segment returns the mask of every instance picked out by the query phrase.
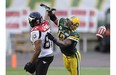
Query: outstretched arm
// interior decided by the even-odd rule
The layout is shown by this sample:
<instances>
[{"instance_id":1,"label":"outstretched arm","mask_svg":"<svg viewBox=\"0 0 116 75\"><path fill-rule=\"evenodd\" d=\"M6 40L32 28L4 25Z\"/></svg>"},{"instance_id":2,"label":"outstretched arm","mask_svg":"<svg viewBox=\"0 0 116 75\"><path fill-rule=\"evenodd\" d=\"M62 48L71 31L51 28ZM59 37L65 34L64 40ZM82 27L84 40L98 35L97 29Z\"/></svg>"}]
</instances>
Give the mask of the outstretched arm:
<instances>
[{"instance_id":1,"label":"outstretched arm","mask_svg":"<svg viewBox=\"0 0 116 75\"><path fill-rule=\"evenodd\" d=\"M54 43L60 47L69 47L67 46L71 45L72 41L68 39L66 39L63 41L58 41L57 39L53 41Z\"/></svg>"},{"instance_id":2,"label":"outstretched arm","mask_svg":"<svg viewBox=\"0 0 116 75\"><path fill-rule=\"evenodd\" d=\"M55 14L51 11L46 11L45 13L44 20L48 20L48 21L52 20L57 26L58 24L58 20Z\"/></svg>"},{"instance_id":3,"label":"outstretched arm","mask_svg":"<svg viewBox=\"0 0 116 75\"><path fill-rule=\"evenodd\" d=\"M57 26L58 22L56 15L52 12L57 10L55 8L51 8L48 6L44 4L40 4L40 6L45 8L47 13L46 14L44 18L47 19L48 19L48 15L51 21L52 20Z\"/></svg>"},{"instance_id":4,"label":"outstretched arm","mask_svg":"<svg viewBox=\"0 0 116 75\"><path fill-rule=\"evenodd\" d=\"M48 11L45 12L44 20L46 20L50 21L50 19L48 15Z\"/></svg>"},{"instance_id":5,"label":"outstretched arm","mask_svg":"<svg viewBox=\"0 0 116 75\"><path fill-rule=\"evenodd\" d=\"M57 26L58 24L58 20L56 16L52 11L48 11L48 16L50 17L50 21L51 19Z\"/></svg>"},{"instance_id":6,"label":"outstretched arm","mask_svg":"<svg viewBox=\"0 0 116 75\"><path fill-rule=\"evenodd\" d=\"M57 40L54 36L53 38L53 35L49 33L47 33L48 38L54 42L54 43L60 47L66 47L72 44L72 41L68 39L63 40L65 41L61 41Z\"/></svg>"}]
</instances>

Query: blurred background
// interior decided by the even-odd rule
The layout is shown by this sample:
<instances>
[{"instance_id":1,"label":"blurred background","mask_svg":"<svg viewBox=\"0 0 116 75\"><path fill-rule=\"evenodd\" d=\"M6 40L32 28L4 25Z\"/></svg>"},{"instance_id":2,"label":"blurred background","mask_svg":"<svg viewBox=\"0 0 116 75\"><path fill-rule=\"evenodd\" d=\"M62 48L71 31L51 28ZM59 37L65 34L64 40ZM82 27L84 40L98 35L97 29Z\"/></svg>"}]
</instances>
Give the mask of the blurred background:
<instances>
[{"instance_id":1,"label":"blurred background","mask_svg":"<svg viewBox=\"0 0 116 75\"><path fill-rule=\"evenodd\" d=\"M79 17L81 21L80 27L77 29L80 35L80 41L78 45L77 44L77 49L80 50L82 56L81 65L81 75L106 75L110 75L110 0L6 0L6 74L9 75L18 75L19 72L23 74L21 75L29 75L23 69L24 65L29 61L33 53L33 49L30 41L29 38L30 26L29 28L28 17L29 13L33 11L37 11L41 13L43 17L45 14L45 9L39 6L42 2L43 3L51 7L53 7L57 9L58 10L54 13L56 14L58 18L64 17L68 17L72 15L75 16ZM59 48L55 45L54 46L54 53L55 57L53 63L52 61L51 67L48 73L48 75L56 75L58 71L58 75L69 75L69 74L65 69L63 65L62 56L62 55ZM101 40L99 40L97 39L95 34L98 27L104 25L105 25L107 30L106 29L106 33L103 39ZM55 35L56 35L57 29L57 27L51 21L51 29L54 34Z\"/></svg>"}]
</instances>

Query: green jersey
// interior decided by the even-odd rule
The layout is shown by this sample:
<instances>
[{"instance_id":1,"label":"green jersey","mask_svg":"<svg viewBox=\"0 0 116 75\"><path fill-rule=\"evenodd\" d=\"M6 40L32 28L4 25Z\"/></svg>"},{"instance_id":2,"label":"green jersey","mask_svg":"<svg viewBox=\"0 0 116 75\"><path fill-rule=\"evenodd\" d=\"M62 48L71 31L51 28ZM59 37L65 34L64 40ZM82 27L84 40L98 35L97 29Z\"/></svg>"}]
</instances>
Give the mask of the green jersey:
<instances>
[{"instance_id":1,"label":"green jersey","mask_svg":"<svg viewBox=\"0 0 116 75\"><path fill-rule=\"evenodd\" d=\"M65 47L61 48L63 47L60 47L62 53L68 56L75 54L77 52L76 45L79 41L80 36L79 35L77 31L75 31L77 30L73 31L69 29L65 28L66 20L65 18L61 18L59 21L58 26L59 30L58 28L58 34L57 32L59 39L59 40L64 41L62 40L69 39L73 42L72 43L70 46L63 48Z\"/></svg>"}]
</instances>

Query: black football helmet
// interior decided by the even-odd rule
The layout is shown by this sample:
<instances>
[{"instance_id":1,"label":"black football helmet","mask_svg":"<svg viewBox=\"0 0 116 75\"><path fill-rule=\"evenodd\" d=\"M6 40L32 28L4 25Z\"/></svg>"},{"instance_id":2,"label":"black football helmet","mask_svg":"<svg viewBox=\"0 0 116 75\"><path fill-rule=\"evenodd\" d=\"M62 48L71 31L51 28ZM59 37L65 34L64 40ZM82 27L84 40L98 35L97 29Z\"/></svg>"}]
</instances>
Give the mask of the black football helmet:
<instances>
[{"instance_id":1,"label":"black football helmet","mask_svg":"<svg viewBox=\"0 0 116 75\"><path fill-rule=\"evenodd\" d=\"M43 20L41 14L38 12L33 12L31 13L30 14L28 18L29 22L29 23L31 27L37 26L41 24Z\"/></svg>"}]
</instances>

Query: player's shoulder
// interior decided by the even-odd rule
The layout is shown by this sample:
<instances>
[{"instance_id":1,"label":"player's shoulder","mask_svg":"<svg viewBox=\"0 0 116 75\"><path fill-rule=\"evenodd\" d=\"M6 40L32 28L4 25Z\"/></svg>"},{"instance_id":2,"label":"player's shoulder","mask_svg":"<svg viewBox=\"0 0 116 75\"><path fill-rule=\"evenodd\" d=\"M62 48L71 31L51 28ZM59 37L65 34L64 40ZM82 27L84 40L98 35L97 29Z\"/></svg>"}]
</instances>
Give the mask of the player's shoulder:
<instances>
[{"instance_id":1,"label":"player's shoulder","mask_svg":"<svg viewBox=\"0 0 116 75\"><path fill-rule=\"evenodd\" d=\"M61 19L60 17L60 20L64 20L66 19L62 17Z\"/></svg>"},{"instance_id":2,"label":"player's shoulder","mask_svg":"<svg viewBox=\"0 0 116 75\"><path fill-rule=\"evenodd\" d=\"M76 31L71 31L70 36L74 36L75 37L80 38L80 36L78 32Z\"/></svg>"},{"instance_id":3,"label":"player's shoulder","mask_svg":"<svg viewBox=\"0 0 116 75\"><path fill-rule=\"evenodd\" d=\"M39 31L44 32L48 30L49 28L50 30L49 22L45 20L46 21L43 21L41 25L36 26L31 29L31 33L33 31Z\"/></svg>"},{"instance_id":4,"label":"player's shoulder","mask_svg":"<svg viewBox=\"0 0 116 75\"><path fill-rule=\"evenodd\" d=\"M65 21L67 19L63 18L61 18L60 17L59 22Z\"/></svg>"},{"instance_id":5,"label":"player's shoulder","mask_svg":"<svg viewBox=\"0 0 116 75\"><path fill-rule=\"evenodd\" d=\"M58 26L59 26L63 27L66 22L66 19L64 18L60 18L58 22Z\"/></svg>"},{"instance_id":6,"label":"player's shoulder","mask_svg":"<svg viewBox=\"0 0 116 75\"><path fill-rule=\"evenodd\" d=\"M70 32L70 36L69 34L68 39L70 39L74 41L77 41L77 43L80 39L79 33L74 31L75 32Z\"/></svg>"},{"instance_id":7,"label":"player's shoulder","mask_svg":"<svg viewBox=\"0 0 116 75\"><path fill-rule=\"evenodd\" d=\"M45 24L49 24L49 21L48 20L44 20L43 23Z\"/></svg>"}]
</instances>

